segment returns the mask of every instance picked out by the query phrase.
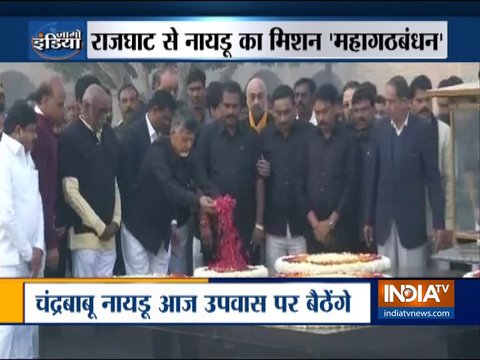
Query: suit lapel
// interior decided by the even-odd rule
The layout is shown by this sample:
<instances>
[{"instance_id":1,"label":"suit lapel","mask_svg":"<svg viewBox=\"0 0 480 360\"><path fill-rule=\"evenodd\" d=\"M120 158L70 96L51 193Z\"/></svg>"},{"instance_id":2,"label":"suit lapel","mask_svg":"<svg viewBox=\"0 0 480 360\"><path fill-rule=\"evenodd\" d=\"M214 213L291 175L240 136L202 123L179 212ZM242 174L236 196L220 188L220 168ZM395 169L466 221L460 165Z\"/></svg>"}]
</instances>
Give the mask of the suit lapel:
<instances>
[{"instance_id":1,"label":"suit lapel","mask_svg":"<svg viewBox=\"0 0 480 360\"><path fill-rule=\"evenodd\" d=\"M393 148L393 144L392 131L393 131L392 126L389 121L385 121L384 138L382 140L384 144L384 148L386 149L386 154L388 154L388 161L389 171L392 176L392 178L395 178L395 172Z\"/></svg>"},{"instance_id":2,"label":"suit lapel","mask_svg":"<svg viewBox=\"0 0 480 360\"><path fill-rule=\"evenodd\" d=\"M141 127L140 138L142 149L147 149L151 144L151 142L147 124L145 119L144 117L142 121L141 119Z\"/></svg>"}]
</instances>

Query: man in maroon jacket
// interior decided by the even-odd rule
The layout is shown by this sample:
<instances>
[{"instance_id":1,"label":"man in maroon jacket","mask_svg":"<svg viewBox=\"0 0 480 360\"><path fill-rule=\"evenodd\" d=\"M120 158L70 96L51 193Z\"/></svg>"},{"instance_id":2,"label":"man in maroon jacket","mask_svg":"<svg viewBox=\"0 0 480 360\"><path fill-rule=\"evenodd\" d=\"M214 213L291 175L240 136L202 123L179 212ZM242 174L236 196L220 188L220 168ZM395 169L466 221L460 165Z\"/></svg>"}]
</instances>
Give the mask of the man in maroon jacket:
<instances>
[{"instance_id":1,"label":"man in maroon jacket","mask_svg":"<svg viewBox=\"0 0 480 360\"><path fill-rule=\"evenodd\" d=\"M54 217L56 204L58 157L58 148L57 139L54 132L55 126L62 122L64 117L64 112L65 92L61 78L55 77L41 84L35 92L35 111L37 114L37 134L38 138L32 154L35 163L38 171L40 192L42 197L44 216L44 228L47 253L46 261L47 270L55 271L59 262L59 246L58 242L61 234L56 231L54 223Z\"/></svg>"}]
</instances>

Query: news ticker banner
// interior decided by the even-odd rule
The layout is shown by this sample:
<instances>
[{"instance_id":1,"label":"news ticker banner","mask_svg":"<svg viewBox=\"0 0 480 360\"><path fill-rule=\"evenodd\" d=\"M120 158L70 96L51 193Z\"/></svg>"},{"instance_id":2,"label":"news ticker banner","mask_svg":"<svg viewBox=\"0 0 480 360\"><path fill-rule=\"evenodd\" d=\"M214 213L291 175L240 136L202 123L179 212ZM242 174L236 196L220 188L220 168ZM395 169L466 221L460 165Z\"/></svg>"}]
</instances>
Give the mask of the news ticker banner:
<instances>
[{"instance_id":1,"label":"news ticker banner","mask_svg":"<svg viewBox=\"0 0 480 360\"><path fill-rule=\"evenodd\" d=\"M173 60L182 61L201 60L205 61L254 60L297 60L346 59L362 60L375 59L448 59L448 21L262 21L230 19L201 18L197 20L181 21L45 21L37 20L29 22L29 60L96 60Z\"/></svg>"},{"instance_id":2,"label":"news ticker banner","mask_svg":"<svg viewBox=\"0 0 480 360\"><path fill-rule=\"evenodd\" d=\"M257 279L152 279L116 278L110 279L0 279L0 324L190 324L313 325L352 324L395 325L480 325L480 282L476 279L421 279Z\"/></svg>"}]
</instances>

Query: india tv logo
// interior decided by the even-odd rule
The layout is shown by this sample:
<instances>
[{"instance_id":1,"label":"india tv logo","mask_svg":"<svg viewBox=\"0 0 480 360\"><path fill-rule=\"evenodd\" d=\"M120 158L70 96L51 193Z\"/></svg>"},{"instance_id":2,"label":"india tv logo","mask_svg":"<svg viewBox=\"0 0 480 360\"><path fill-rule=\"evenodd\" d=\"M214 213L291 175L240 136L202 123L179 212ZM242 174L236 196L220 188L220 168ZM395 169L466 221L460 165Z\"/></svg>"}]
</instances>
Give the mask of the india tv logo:
<instances>
[{"instance_id":1,"label":"india tv logo","mask_svg":"<svg viewBox=\"0 0 480 360\"><path fill-rule=\"evenodd\" d=\"M70 59L76 56L82 51L83 45L83 30L77 27L71 26L70 22L51 22L39 27L31 33L31 48L35 54L42 59L53 61L62 61Z\"/></svg>"},{"instance_id":2,"label":"india tv logo","mask_svg":"<svg viewBox=\"0 0 480 360\"><path fill-rule=\"evenodd\" d=\"M395 280L379 280L378 285L378 300L379 318L425 318L429 319L438 318L453 318L455 305L455 280Z\"/></svg>"},{"instance_id":3,"label":"india tv logo","mask_svg":"<svg viewBox=\"0 0 480 360\"><path fill-rule=\"evenodd\" d=\"M379 289L378 298L379 306L408 307L453 307L455 302L454 299L454 280L414 280L410 281L402 280L381 280L379 283Z\"/></svg>"}]
</instances>

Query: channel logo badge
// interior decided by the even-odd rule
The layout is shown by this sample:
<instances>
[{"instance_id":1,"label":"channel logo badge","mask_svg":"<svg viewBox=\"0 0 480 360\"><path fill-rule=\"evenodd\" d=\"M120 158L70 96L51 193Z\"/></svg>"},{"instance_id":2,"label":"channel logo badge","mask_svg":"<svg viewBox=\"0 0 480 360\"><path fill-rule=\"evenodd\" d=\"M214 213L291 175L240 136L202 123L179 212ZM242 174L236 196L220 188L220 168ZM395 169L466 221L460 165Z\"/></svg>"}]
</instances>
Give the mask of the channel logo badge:
<instances>
[{"instance_id":1,"label":"channel logo badge","mask_svg":"<svg viewBox=\"0 0 480 360\"><path fill-rule=\"evenodd\" d=\"M379 280L378 285L378 298L379 318L384 319L390 318L399 319L423 319L427 318L450 319L454 318L455 296L455 284L454 280Z\"/></svg>"},{"instance_id":2,"label":"channel logo badge","mask_svg":"<svg viewBox=\"0 0 480 360\"><path fill-rule=\"evenodd\" d=\"M404 308L413 307L424 307L428 308L439 307L454 307L455 303L455 299L454 280L379 280L378 293L378 307L400 307Z\"/></svg>"},{"instance_id":3,"label":"channel logo badge","mask_svg":"<svg viewBox=\"0 0 480 360\"><path fill-rule=\"evenodd\" d=\"M85 22L81 21L31 21L29 24L29 33L30 49L29 54L31 60L63 61L75 58L75 60L85 59L84 41L85 31Z\"/></svg>"}]
</instances>

